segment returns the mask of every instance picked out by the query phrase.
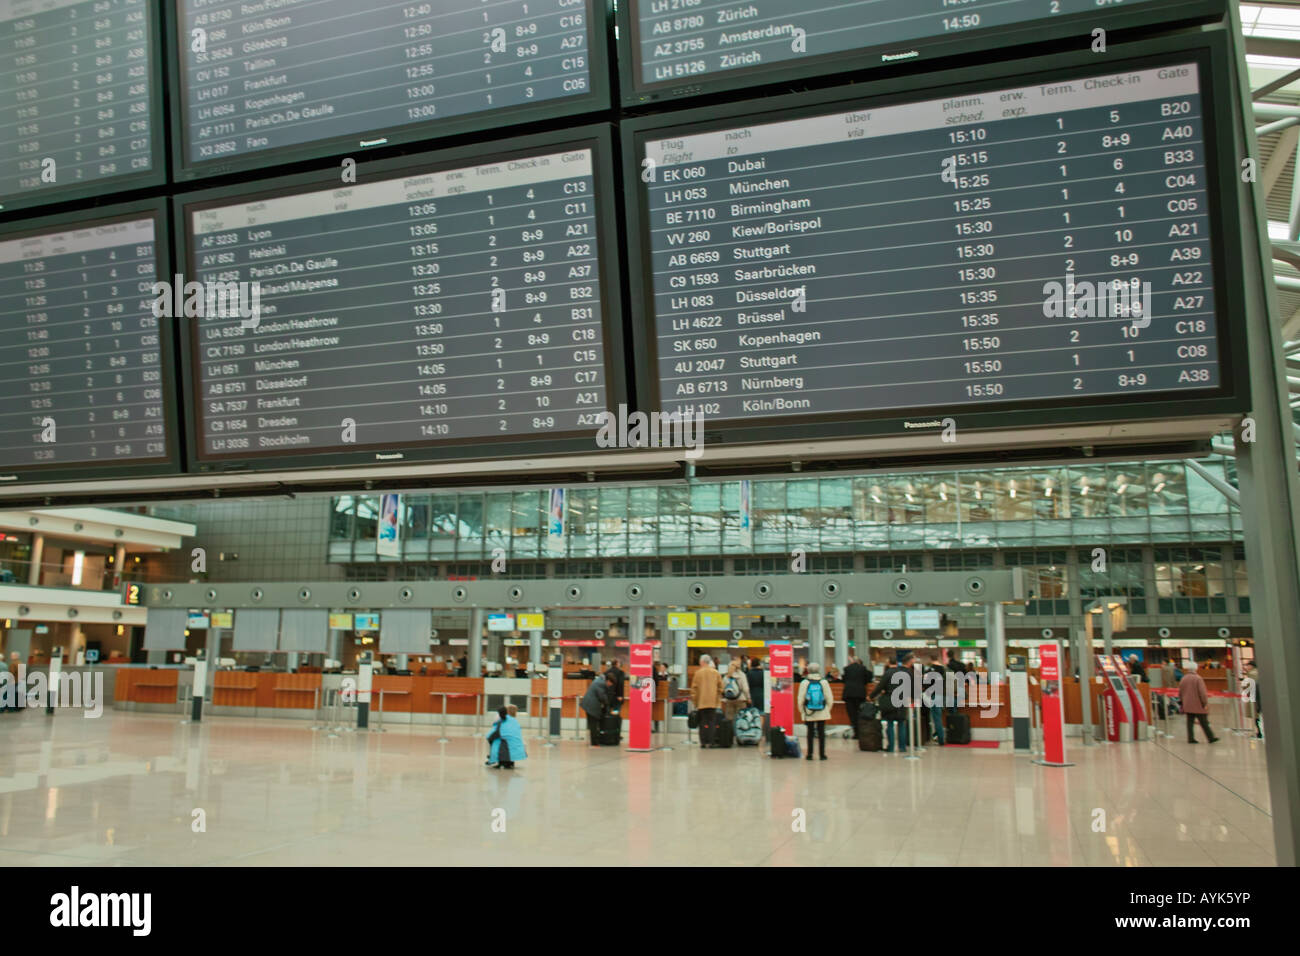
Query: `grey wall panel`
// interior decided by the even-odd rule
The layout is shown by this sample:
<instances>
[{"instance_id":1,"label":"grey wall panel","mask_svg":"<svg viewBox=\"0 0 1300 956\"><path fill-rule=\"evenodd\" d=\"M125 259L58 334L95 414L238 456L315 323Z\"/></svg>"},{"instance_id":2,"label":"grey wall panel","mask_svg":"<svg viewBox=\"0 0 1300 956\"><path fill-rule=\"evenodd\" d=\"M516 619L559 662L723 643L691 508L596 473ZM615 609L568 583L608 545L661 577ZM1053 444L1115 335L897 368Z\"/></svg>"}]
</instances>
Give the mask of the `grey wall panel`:
<instances>
[{"instance_id":1,"label":"grey wall panel","mask_svg":"<svg viewBox=\"0 0 1300 956\"><path fill-rule=\"evenodd\" d=\"M280 623L279 650L290 652L325 653L327 648L328 630L328 611L316 609L283 609Z\"/></svg>"},{"instance_id":2,"label":"grey wall panel","mask_svg":"<svg viewBox=\"0 0 1300 956\"><path fill-rule=\"evenodd\" d=\"M428 654L429 650L429 643L431 624L431 611L426 608L421 609L388 609L381 613L380 626L379 650L384 653Z\"/></svg>"},{"instance_id":3,"label":"grey wall panel","mask_svg":"<svg viewBox=\"0 0 1300 956\"><path fill-rule=\"evenodd\" d=\"M185 631L188 620L188 608L155 607L148 609L143 649L147 651L163 651L184 649L186 644Z\"/></svg>"},{"instance_id":4,"label":"grey wall panel","mask_svg":"<svg viewBox=\"0 0 1300 956\"><path fill-rule=\"evenodd\" d=\"M232 651L261 651L269 652L277 650L277 637L279 628L280 608L241 608L236 611L234 623L234 635L232 643Z\"/></svg>"}]
</instances>

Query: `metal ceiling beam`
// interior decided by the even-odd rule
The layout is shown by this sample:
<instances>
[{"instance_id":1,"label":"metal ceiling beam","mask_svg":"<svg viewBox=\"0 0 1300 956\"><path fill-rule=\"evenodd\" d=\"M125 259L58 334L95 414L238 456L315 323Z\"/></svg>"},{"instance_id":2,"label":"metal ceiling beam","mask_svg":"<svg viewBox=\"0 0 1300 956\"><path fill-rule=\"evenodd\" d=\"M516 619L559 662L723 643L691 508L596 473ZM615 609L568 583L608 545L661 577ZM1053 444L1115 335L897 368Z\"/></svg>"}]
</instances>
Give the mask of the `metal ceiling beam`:
<instances>
[{"instance_id":1,"label":"metal ceiling beam","mask_svg":"<svg viewBox=\"0 0 1300 956\"><path fill-rule=\"evenodd\" d=\"M144 597L145 606L184 608L292 608L345 609L405 608L446 610L481 608L508 610L591 608L620 612L629 607L664 608L689 607L798 608L821 604L936 604L1021 602L1027 599L1024 570L1018 568L965 572L930 572L748 575L569 580L563 579L390 582L257 582L148 585Z\"/></svg>"}]
</instances>

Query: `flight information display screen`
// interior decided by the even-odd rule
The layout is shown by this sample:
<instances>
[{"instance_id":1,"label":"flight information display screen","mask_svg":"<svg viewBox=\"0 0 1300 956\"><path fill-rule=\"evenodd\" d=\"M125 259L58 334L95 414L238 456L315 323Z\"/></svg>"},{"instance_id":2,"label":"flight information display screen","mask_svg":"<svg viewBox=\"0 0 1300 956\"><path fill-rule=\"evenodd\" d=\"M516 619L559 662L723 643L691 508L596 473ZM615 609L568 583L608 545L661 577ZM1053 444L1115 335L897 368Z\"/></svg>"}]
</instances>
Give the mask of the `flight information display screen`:
<instances>
[{"instance_id":1,"label":"flight information display screen","mask_svg":"<svg viewBox=\"0 0 1300 956\"><path fill-rule=\"evenodd\" d=\"M1114 18L1117 14L1166 8L1177 17L1197 16L1213 5L1184 0L1175 6L1167 0L907 0L826 0L810 3L795 0L630 0L629 20L636 86L647 90L712 82L725 75L739 73L759 82L768 82L774 69L829 57L844 60L838 68L851 69L910 60L921 54L913 44L962 42L973 34L996 38L1000 31L1038 27L1033 39L1042 39L1042 27L1076 14ZM881 49L879 56L847 60L846 54ZM1079 35L1087 35L1090 29L1078 28Z\"/></svg>"},{"instance_id":2,"label":"flight information display screen","mask_svg":"<svg viewBox=\"0 0 1300 956\"><path fill-rule=\"evenodd\" d=\"M0 203L78 186L102 186L121 177L148 174L154 167L152 79L154 68L152 16L147 0L0 0Z\"/></svg>"},{"instance_id":3,"label":"flight information display screen","mask_svg":"<svg viewBox=\"0 0 1300 956\"><path fill-rule=\"evenodd\" d=\"M711 420L806 416L885 417L892 411L941 408L951 410L1029 402L1077 404L1107 396L1210 392L1222 385L1210 228L1210 179L1200 64L1189 62L906 102L738 125L642 133L640 159L654 180L641 186L647 258L646 283L657 355L659 404L665 411L702 412Z\"/></svg>"},{"instance_id":4,"label":"flight information display screen","mask_svg":"<svg viewBox=\"0 0 1300 956\"><path fill-rule=\"evenodd\" d=\"M592 0L442 0L433 3L416 0L183 0L178 28L183 60L183 133L188 167L273 151L282 162L284 149L351 137L353 147L381 145L403 127L441 125L458 117L514 110L539 111L547 104L590 100L593 92L593 51L602 50L604 11L593 19Z\"/></svg>"},{"instance_id":5,"label":"flight information display screen","mask_svg":"<svg viewBox=\"0 0 1300 956\"><path fill-rule=\"evenodd\" d=\"M192 340L200 460L364 451L367 461L402 459L393 449L555 439L568 434L594 438L609 398L602 272L600 212L611 171L602 169L597 139L487 159L474 152L475 164L408 166L404 174L343 188L289 192L279 190L185 209L191 274L201 282L259 283L260 313L256 319L228 314L196 318Z\"/></svg>"},{"instance_id":6,"label":"flight information display screen","mask_svg":"<svg viewBox=\"0 0 1300 956\"><path fill-rule=\"evenodd\" d=\"M171 460L165 405L170 401L159 319L153 315L151 290L159 271L158 251L166 246L155 214L136 214L0 236L0 326L9 345L0 355L0 445L5 449L1 475L9 468L48 470L63 465L130 465Z\"/></svg>"}]
</instances>

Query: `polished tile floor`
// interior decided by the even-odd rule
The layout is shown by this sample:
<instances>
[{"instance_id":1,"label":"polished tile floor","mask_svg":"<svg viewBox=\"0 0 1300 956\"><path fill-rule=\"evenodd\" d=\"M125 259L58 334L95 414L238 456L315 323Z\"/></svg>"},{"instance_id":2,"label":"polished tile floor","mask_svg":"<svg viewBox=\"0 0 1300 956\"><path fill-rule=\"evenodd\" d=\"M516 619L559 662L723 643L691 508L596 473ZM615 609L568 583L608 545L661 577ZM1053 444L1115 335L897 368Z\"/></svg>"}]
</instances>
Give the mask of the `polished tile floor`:
<instances>
[{"instance_id":1,"label":"polished tile floor","mask_svg":"<svg viewBox=\"0 0 1300 956\"><path fill-rule=\"evenodd\" d=\"M386 733L327 735L298 722L212 717L200 725L181 724L177 717L107 712L99 719L26 713L0 715L0 866L181 865L819 865L1046 865L1159 866L1271 865L1274 860L1262 743L1222 731L1220 744L1189 746L1178 737L1148 743L1070 748L1071 769L1045 769L1003 750L929 748L919 759L859 752L854 741L830 740L828 761L771 760L752 748L702 751L675 739L673 750L636 755L616 748L594 749L569 738L547 749L527 730L530 759L514 772L485 769L483 742L462 734L441 745L437 728L390 727ZM206 830L193 831L199 810ZM1222 729L1227 712L1211 718Z\"/></svg>"}]
</instances>

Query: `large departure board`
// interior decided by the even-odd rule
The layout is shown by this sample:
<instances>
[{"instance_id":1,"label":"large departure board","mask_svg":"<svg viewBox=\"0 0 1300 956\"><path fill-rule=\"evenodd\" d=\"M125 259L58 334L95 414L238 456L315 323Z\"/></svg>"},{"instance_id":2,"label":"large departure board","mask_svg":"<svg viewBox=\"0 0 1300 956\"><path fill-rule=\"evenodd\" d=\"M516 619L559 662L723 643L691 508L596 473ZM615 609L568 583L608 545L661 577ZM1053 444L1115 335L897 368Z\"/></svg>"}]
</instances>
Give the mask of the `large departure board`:
<instances>
[{"instance_id":1,"label":"large departure board","mask_svg":"<svg viewBox=\"0 0 1300 956\"><path fill-rule=\"evenodd\" d=\"M0 354L0 447L5 448L0 478L23 473L46 475L64 469L80 477L166 469L172 461L170 347L159 319L152 314L153 290L167 246L160 203L157 208L133 207L130 211L46 225L27 224L22 231L0 232L0 326L9 345Z\"/></svg>"},{"instance_id":2,"label":"large departure board","mask_svg":"<svg viewBox=\"0 0 1300 956\"><path fill-rule=\"evenodd\" d=\"M407 0L182 0L178 27L183 67L182 170L190 175L288 159L305 153L374 146L471 129L490 129L505 121L559 115L606 105L604 7L589 0L442 0L435 2Z\"/></svg>"},{"instance_id":3,"label":"large departure board","mask_svg":"<svg viewBox=\"0 0 1300 956\"><path fill-rule=\"evenodd\" d=\"M156 121L156 10L148 0L0 0L0 209L120 188L131 180L159 179Z\"/></svg>"},{"instance_id":4,"label":"large departure board","mask_svg":"<svg viewBox=\"0 0 1300 956\"><path fill-rule=\"evenodd\" d=\"M621 400L622 375L612 388L606 351L622 360L616 294L615 256L601 251L613 231L605 222L611 185L607 130L588 127L571 140L550 136L542 146L486 155L481 148L459 152L460 161L404 159L401 173L367 174L359 185L337 188L268 188L237 200L201 200L183 207L191 275L201 282L259 282L259 319L213 316L194 319L192 345L194 407L199 421L193 457L200 463L272 456L310 461L325 453L371 462L433 457L500 455L511 447L560 450L567 435L593 449L601 411Z\"/></svg>"},{"instance_id":5,"label":"large departure board","mask_svg":"<svg viewBox=\"0 0 1300 956\"><path fill-rule=\"evenodd\" d=\"M653 342L658 407L667 412L703 412L710 422L882 418L932 410L902 427L925 427L984 408L1033 407L1045 423L1054 407L1214 393L1225 385L1212 217L1219 189L1209 125L1208 60L1192 55L1155 67L1131 60L1120 73L1087 72L912 101L845 101L833 112L805 110L774 122L770 115L639 134L635 155L647 182L640 186L647 339Z\"/></svg>"},{"instance_id":6,"label":"large departure board","mask_svg":"<svg viewBox=\"0 0 1300 956\"><path fill-rule=\"evenodd\" d=\"M1017 40L1037 42L1055 37L1076 36L1085 44L1092 42L1091 30L1166 19L1192 19L1222 12L1223 0L814 0L629 0L622 23L628 38L624 49L624 102L781 80L797 75L869 68L997 45Z\"/></svg>"}]
</instances>

